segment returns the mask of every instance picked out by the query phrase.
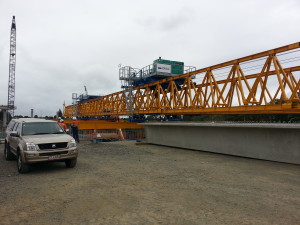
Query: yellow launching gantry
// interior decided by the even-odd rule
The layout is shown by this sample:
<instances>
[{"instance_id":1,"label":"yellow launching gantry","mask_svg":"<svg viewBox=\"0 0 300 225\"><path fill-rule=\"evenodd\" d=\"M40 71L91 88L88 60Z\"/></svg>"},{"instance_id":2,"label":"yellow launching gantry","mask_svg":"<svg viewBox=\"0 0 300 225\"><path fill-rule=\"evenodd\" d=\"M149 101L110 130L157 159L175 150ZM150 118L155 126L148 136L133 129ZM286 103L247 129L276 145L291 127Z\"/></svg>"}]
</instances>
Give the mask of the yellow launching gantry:
<instances>
[{"instance_id":1,"label":"yellow launching gantry","mask_svg":"<svg viewBox=\"0 0 300 225\"><path fill-rule=\"evenodd\" d=\"M199 114L247 114L300 113L300 101L299 96L300 90L300 42L289 45L219 64L176 76L132 88L132 113L127 107L125 90L79 103L76 106L72 105L64 107L64 115L67 117L73 116L76 108L76 116L87 117L93 117L109 115L113 116L133 114L162 114L166 115ZM184 79L183 84L179 86L175 84L177 79Z\"/></svg>"}]
</instances>

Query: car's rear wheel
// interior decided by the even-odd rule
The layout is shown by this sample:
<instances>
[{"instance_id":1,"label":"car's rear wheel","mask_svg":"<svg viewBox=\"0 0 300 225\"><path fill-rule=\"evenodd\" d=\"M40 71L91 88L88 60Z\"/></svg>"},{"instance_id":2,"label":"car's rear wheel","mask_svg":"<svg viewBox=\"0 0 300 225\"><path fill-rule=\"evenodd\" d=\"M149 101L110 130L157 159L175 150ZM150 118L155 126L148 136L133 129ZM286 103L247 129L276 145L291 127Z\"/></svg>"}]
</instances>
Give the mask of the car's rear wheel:
<instances>
[{"instance_id":1,"label":"car's rear wheel","mask_svg":"<svg viewBox=\"0 0 300 225\"><path fill-rule=\"evenodd\" d=\"M18 172L21 173L27 173L29 170L29 165L23 162L20 152L18 152L17 158L17 162Z\"/></svg>"},{"instance_id":2,"label":"car's rear wheel","mask_svg":"<svg viewBox=\"0 0 300 225\"><path fill-rule=\"evenodd\" d=\"M65 160L65 164L67 168L74 168L75 167L77 162L77 158L73 158L75 159L69 159Z\"/></svg>"},{"instance_id":3,"label":"car's rear wheel","mask_svg":"<svg viewBox=\"0 0 300 225\"><path fill-rule=\"evenodd\" d=\"M14 156L10 149L10 147L8 143L5 143L4 147L4 151L5 159L9 161L14 159Z\"/></svg>"}]
</instances>

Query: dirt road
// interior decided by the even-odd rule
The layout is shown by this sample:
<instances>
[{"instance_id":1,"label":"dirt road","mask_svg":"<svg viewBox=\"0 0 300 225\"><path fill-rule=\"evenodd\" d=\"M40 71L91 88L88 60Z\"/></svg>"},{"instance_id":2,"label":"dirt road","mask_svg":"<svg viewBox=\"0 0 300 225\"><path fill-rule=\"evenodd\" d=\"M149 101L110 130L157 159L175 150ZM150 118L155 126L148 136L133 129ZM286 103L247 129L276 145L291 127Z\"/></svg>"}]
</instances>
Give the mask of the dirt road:
<instances>
[{"instance_id":1,"label":"dirt road","mask_svg":"<svg viewBox=\"0 0 300 225\"><path fill-rule=\"evenodd\" d=\"M77 166L73 169L66 169L64 163L54 163L34 165L29 174L17 174L16 161L4 161L3 153L0 159L0 224L43 224L47 225L92 224L126 224L130 225L157 224L215 224L239 224L300 224L300 166L250 159L151 145L135 145L134 141L128 142L96 143L85 142L79 145L80 153Z\"/></svg>"}]
</instances>

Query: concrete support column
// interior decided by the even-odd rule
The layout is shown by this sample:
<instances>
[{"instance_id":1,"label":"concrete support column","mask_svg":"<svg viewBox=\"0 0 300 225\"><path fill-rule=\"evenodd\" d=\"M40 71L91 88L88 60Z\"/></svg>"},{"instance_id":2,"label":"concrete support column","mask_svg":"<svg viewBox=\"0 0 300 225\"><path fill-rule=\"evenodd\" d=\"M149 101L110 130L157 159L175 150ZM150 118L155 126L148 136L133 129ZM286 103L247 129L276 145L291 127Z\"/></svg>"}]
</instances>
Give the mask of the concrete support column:
<instances>
[{"instance_id":1,"label":"concrete support column","mask_svg":"<svg viewBox=\"0 0 300 225\"><path fill-rule=\"evenodd\" d=\"M7 120L8 114L6 109L4 109L2 110L3 114L3 127L6 127L7 125Z\"/></svg>"}]
</instances>

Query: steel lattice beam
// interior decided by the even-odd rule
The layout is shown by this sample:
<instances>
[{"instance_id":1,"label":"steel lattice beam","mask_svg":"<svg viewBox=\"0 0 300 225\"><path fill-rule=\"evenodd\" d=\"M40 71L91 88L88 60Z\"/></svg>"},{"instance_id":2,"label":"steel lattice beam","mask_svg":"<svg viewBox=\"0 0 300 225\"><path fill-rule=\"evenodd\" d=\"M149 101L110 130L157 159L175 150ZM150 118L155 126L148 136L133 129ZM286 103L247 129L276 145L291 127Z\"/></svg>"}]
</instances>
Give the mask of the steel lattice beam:
<instances>
[{"instance_id":1,"label":"steel lattice beam","mask_svg":"<svg viewBox=\"0 0 300 225\"><path fill-rule=\"evenodd\" d=\"M133 113L136 114L260 114L283 113L300 113L300 102L299 98L300 86L300 80L296 78L295 73L299 73L300 69L300 65L284 68L278 59L277 54L287 54L292 50L296 50L300 48L300 43L293 44L237 59L177 76L165 79L133 88ZM106 115L128 115L125 92L117 92L112 94L78 104L78 116L85 116L90 117ZM251 62L254 60L259 60L264 61L259 73L245 75L245 71L239 64ZM230 69L225 79L217 80L215 74L215 70L226 67ZM67 106L64 110L64 116L72 116L73 106ZM192 77L203 73L200 82L194 82ZM176 86L176 79L185 79L184 83L180 87Z\"/></svg>"}]
</instances>

